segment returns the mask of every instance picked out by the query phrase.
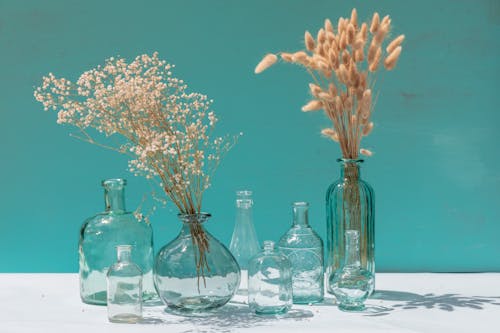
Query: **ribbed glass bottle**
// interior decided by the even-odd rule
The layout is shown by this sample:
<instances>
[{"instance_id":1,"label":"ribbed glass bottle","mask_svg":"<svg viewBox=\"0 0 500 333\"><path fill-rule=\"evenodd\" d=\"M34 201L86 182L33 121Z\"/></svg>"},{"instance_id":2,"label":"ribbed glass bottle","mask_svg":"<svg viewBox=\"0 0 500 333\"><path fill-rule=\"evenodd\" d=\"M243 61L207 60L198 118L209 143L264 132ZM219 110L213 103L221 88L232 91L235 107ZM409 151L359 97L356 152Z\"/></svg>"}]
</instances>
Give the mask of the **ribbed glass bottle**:
<instances>
[{"instance_id":1,"label":"ribbed glass bottle","mask_svg":"<svg viewBox=\"0 0 500 333\"><path fill-rule=\"evenodd\" d=\"M293 222L292 226L281 238L278 245L281 252L290 260L292 268L292 280L293 302L299 304L317 303L322 301L324 292L323 246L323 242L319 236L310 226L308 222L308 214L309 204L305 202L295 202L293 205Z\"/></svg>"},{"instance_id":2,"label":"ribbed glass bottle","mask_svg":"<svg viewBox=\"0 0 500 333\"><path fill-rule=\"evenodd\" d=\"M329 293L333 293L333 288L332 284L334 279L346 257L345 250L345 234L346 230L355 230L359 232L360 261L360 266L370 272L374 277L372 286L370 288L370 293L373 292L375 281L375 263L374 196L374 192L372 188L368 183L361 179L360 170L360 166L363 160L359 159L355 160L351 159L338 159L340 166L340 178L329 187L326 194L327 238L327 264L326 268L328 280L327 289Z\"/></svg>"},{"instance_id":3,"label":"ribbed glass bottle","mask_svg":"<svg viewBox=\"0 0 500 333\"><path fill-rule=\"evenodd\" d=\"M80 294L82 301L89 304L106 305L107 300L106 293L106 275L110 266L116 261L116 246L124 244L132 244L132 261L138 265L143 273L143 300L147 301L157 297L153 281L153 237L151 225L145 221L138 221L133 214L125 210L124 189L127 182L123 179L109 179L102 182L105 196L105 212L96 215L85 221L80 230L79 251L79 270Z\"/></svg>"}]
</instances>

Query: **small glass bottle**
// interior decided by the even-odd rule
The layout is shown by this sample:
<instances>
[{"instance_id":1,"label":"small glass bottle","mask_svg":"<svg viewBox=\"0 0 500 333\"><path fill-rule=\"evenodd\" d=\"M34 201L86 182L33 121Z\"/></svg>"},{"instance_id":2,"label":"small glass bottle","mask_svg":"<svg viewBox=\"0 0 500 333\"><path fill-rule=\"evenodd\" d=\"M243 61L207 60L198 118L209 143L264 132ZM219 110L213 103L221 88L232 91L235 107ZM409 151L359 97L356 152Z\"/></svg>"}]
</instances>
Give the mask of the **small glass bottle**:
<instances>
[{"instance_id":1,"label":"small glass bottle","mask_svg":"<svg viewBox=\"0 0 500 333\"><path fill-rule=\"evenodd\" d=\"M258 314L274 314L285 313L292 307L292 294L291 265L289 260L282 254L275 250L275 245L273 241L264 241L263 251L259 253L250 260L248 270L249 277L248 286L248 301L250 308Z\"/></svg>"},{"instance_id":2,"label":"small glass bottle","mask_svg":"<svg viewBox=\"0 0 500 333\"><path fill-rule=\"evenodd\" d=\"M136 323L142 319L142 273L139 267L131 261L131 250L132 246L128 245L120 245L116 247L117 251L117 263L110 267L107 274L107 300L108 318L110 322L125 323Z\"/></svg>"},{"instance_id":3,"label":"small glass bottle","mask_svg":"<svg viewBox=\"0 0 500 333\"><path fill-rule=\"evenodd\" d=\"M361 267L360 259L359 234L358 230L347 230L345 234L345 253L346 255L344 264L341 270L332 275L333 279L330 283L333 292L339 304L339 309L346 311L360 311L365 308L364 303L373 288L374 278L371 272Z\"/></svg>"},{"instance_id":4,"label":"small glass bottle","mask_svg":"<svg viewBox=\"0 0 500 333\"><path fill-rule=\"evenodd\" d=\"M300 304L317 303L322 301L324 296L324 279L323 256L323 242L317 233L308 225L308 212L309 204L306 202L295 202L293 205L293 225L281 238L278 245L281 252L290 260L292 268L292 279L293 303Z\"/></svg>"},{"instance_id":5,"label":"small glass bottle","mask_svg":"<svg viewBox=\"0 0 500 333\"><path fill-rule=\"evenodd\" d=\"M230 251L236 259L241 269L247 269L249 260L260 251L260 247L256 232L253 223L252 208L253 204L252 195L252 191L245 190L236 192L237 197L236 202L237 211L236 214L236 221L230 245Z\"/></svg>"}]
</instances>

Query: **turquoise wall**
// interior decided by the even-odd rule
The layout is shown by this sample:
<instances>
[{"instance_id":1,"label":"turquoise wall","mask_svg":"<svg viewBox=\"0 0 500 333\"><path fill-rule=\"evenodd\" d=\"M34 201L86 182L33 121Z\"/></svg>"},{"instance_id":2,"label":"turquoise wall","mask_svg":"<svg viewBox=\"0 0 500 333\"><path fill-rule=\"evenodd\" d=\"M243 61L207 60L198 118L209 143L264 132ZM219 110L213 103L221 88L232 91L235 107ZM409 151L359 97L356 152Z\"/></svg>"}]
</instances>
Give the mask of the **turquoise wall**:
<instances>
[{"instance_id":1,"label":"turquoise wall","mask_svg":"<svg viewBox=\"0 0 500 333\"><path fill-rule=\"evenodd\" d=\"M0 272L73 272L77 270L77 245L78 231L82 220L103 208L100 180L107 177L126 177L128 181L128 208L136 207L150 187L145 181L128 174L124 157L69 137L70 128L57 125L55 113L45 113L33 97L33 89L48 71L72 79L111 56L120 55L129 59L139 54L159 51L161 56L177 66L175 74L188 82L191 89L205 93L215 100L215 109L221 118L220 131L245 134L220 167L212 187L207 193L203 208L214 216L207 228L227 244L233 227L235 189L250 188L255 192L255 224L261 240L278 238L291 223L291 201L302 200L311 202L311 224L325 237L324 194L328 185L338 176L339 147L320 137L319 132L328 122L323 115L301 113L300 108L308 99L306 73L288 65L278 66L259 76L253 75L253 68L265 52L298 49L305 29L317 30L325 19L348 15L352 7L357 7L360 18L368 18L375 10L392 16L395 34L403 33L407 36L397 70L379 78L380 93L374 116L376 128L364 144L376 153L363 167L363 175L374 187L376 194L376 258L378 271L500 271L500 158L498 145L500 117L498 90L500 86L500 2L435 0L407 1L149 1L26 1L0 0ZM169 206L152 216L156 245L163 245L179 231L175 209Z\"/></svg>"}]
</instances>

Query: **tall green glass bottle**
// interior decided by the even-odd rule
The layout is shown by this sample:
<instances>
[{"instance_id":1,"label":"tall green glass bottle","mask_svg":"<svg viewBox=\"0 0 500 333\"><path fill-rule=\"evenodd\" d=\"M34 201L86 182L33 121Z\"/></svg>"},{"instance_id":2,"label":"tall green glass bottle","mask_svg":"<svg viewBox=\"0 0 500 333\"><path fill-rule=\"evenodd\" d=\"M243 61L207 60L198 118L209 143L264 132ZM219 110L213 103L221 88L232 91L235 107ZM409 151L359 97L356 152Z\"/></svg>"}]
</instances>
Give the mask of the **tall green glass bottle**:
<instances>
[{"instance_id":1,"label":"tall green glass bottle","mask_svg":"<svg viewBox=\"0 0 500 333\"><path fill-rule=\"evenodd\" d=\"M340 178L329 186L326 195L327 237L327 264L326 268L327 278L327 291L333 294L333 282L339 273L346 258L345 247L345 231L350 230L358 231L359 239L360 267L367 270L375 277L375 240L374 220L375 216L374 208L374 191L368 183L361 179L360 166L364 161L360 159L339 159L340 169ZM370 288L370 294L374 290L375 278Z\"/></svg>"}]
</instances>

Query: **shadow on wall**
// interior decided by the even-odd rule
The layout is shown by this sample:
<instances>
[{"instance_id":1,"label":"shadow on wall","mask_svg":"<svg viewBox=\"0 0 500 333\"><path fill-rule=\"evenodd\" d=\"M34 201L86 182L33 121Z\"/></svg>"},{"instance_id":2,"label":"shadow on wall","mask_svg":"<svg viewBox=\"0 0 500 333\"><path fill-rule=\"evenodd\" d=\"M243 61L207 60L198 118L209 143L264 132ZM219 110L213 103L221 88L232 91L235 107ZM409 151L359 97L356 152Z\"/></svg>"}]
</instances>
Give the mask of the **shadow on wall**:
<instances>
[{"instance_id":1,"label":"shadow on wall","mask_svg":"<svg viewBox=\"0 0 500 333\"><path fill-rule=\"evenodd\" d=\"M486 305L500 305L500 296L485 297L483 296L464 296L457 294L450 294L436 295L432 293L421 295L407 292L383 290L377 290L370 299L388 301L397 303L389 306L377 306L367 305L367 312L366 316L382 316L390 314L394 310L430 309L437 309L445 311L453 311L457 308L465 308L481 310Z\"/></svg>"}]
</instances>

